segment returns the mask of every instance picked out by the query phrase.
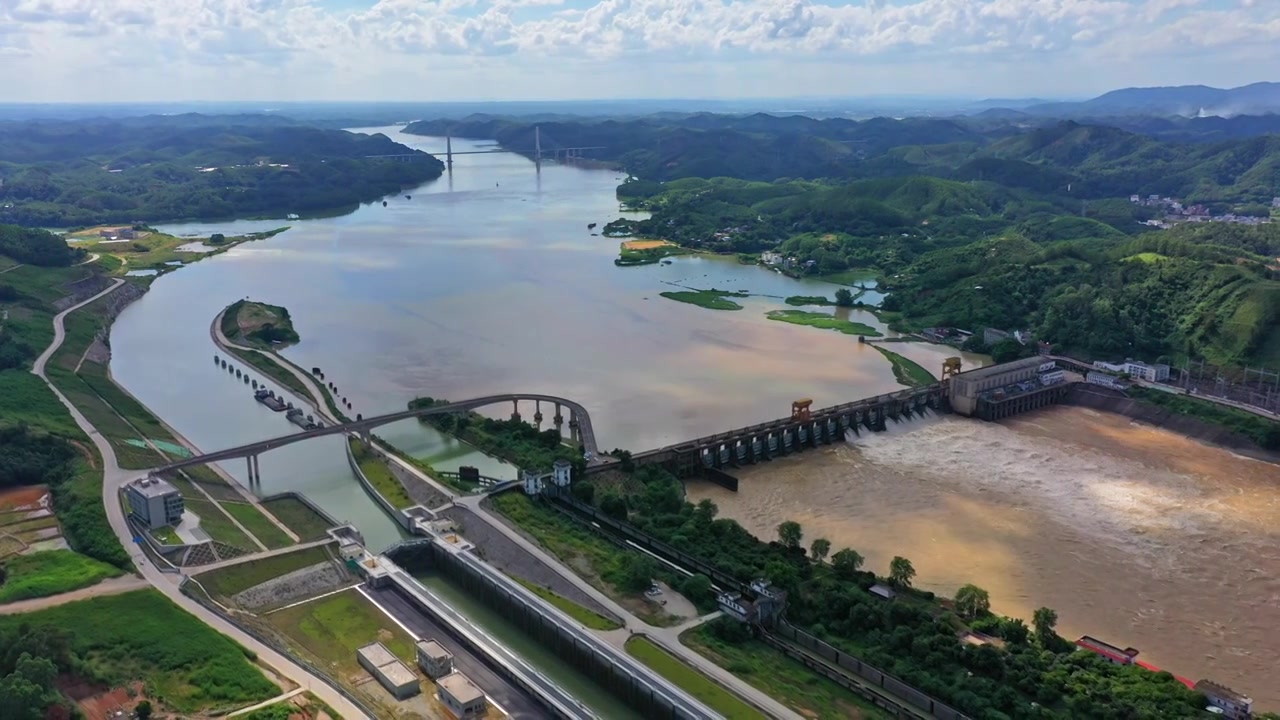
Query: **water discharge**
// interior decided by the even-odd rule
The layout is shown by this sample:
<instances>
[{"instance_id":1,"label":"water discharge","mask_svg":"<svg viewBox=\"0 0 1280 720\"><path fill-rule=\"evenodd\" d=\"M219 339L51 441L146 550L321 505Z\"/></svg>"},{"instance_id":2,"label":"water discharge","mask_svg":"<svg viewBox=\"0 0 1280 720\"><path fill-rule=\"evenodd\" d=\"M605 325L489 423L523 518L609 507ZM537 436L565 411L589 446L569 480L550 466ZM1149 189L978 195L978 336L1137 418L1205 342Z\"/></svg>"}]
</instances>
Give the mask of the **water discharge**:
<instances>
[{"instance_id":1,"label":"water discharge","mask_svg":"<svg viewBox=\"0 0 1280 720\"><path fill-rule=\"evenodd\" d=\"M1240 456L1120 417L1060 406L997 425L947 416L892 427L889 432L852 438L851 443L743 470L737 495L701 482L690 487L691 500L709 498L759 536L769 538L783 519L801 522L807 538L827 537L836 549L850 546L866 556L868 568L884 573L893 555L907 556L918 571L917 586L947 595L969 581L989 590L996 610L1029 619L1034 608L1047 605L1059 611L1060 633L1072 639L1084 633L1142 650L1140 658L1194 680L1206 676L1250 692L1263 708L1280 705L1275 658L1280 645L1280 467Z\"/></svg>"}]
</instances>

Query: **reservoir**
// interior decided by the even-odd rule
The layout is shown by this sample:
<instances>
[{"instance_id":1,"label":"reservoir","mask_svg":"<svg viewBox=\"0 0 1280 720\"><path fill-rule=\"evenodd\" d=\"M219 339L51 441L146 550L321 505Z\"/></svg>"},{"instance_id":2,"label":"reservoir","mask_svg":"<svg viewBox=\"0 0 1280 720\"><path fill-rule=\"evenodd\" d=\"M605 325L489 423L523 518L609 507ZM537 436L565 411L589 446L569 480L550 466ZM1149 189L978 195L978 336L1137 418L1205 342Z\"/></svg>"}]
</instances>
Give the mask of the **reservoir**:
<instances>
[{"instance_id":1,"label":"reservoir","mask_svg":"<svg viewBox=\"0 0 1280 720\"><path fill-rule=\"evenodd\" d=\"M203 260L156 279L149 293L124 311L111 330L112 370L115 379L201 450L214 450L295 431L284 418L253 401L245 385L215 367L207 326L221 307L243 297L288 307L303 341L283 353L303 368L318 366L364 416L401 409L416 395L455 399L507 392L544 393L572 398L589 408L601 448L645 449L788 415L793 400L808 397L818 408L899 389L888 360L853 336L768 320L787 295L833 295L836 286L814 280L798 281L728 258L681 257L668 264L617 269L618 240L591 235L586 225L618 218L617 172L533 162L510 153L456 156L454 173L341 217L295 221L288 232ZM1273 659L1280 651L1280 554L1280 470L1165 433L1078 409L1058 408L1000 425L938 417L743 472L738 496L694 484L690 498L713 497L727 515L768 539L782 519L801 521L809 539L823 535L868 556L868 566L882 573L893 554L913 559L921 586L947 593L969 581L989 589L996 608L1026 617L1040 604L1058 609L1062 635L1087 633L1142 650L1140 657L1194 679L1204 675L1251 692L1262 707L1280 704ZM371 548L386 547L400 534L350 476L340 440L328 437L262 454L262 493L296 490L361 528ZM442 470L473 463L488 475L511 476L514 470L410 421L376 433ZM659 293L684 287L751 291L740 311L715 311L662 298ZM176 234L242 233L279 227L284 220L164 226ZM890 347L936 373L954 349L898 342ZM439 152L445 141L379 128L398 142ZM883 329L870 313L845 309L852 319ZM454 139L454 150L490 147ZM227 470L244 478L244 464L230 463Z\"/></svg>"}]
</instances>

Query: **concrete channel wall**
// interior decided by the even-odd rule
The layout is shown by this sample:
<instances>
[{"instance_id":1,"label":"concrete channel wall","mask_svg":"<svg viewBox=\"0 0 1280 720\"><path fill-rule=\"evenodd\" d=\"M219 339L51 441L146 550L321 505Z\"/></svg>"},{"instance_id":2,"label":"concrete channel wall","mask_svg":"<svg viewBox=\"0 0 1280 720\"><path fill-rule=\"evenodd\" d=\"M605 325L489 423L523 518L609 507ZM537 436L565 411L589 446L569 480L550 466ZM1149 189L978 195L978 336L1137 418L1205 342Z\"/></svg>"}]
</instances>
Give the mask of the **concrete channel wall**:
<instances>
[{"instance_id":1,"label":"concrete channel wall","mask_svg":"<svg viewBox=\"0 0 1280 720\"><path fill-rule=\"evenodd\" d=\"M376 488L369 480L361 468L353 453L349 441L344 439L344 446L349 465L355 475L366 491L385 512L405 530L412 532L413 519L393 506ZM370 449L373 453L379 451Z\"/></svg>"},{"instance_id":2,"label":"concrete channel wall","mask_svg":"<svg viewBox=\"0 0 1280 720\"><path fill-rule=\"evenodd\" d=\"M573 620L480 560L464 552L453 552L433 542L430 546L414 545L428 552L427 558L418 556L418 562L427 559L437 569L460 584L470 594L496 609L531 637L561 656L645 717L655 720L709 720L720 716L674 686L641 663L582 628ZM388 554L394 562L400 553L394 547Z\"/></svg>"}]
</instances>

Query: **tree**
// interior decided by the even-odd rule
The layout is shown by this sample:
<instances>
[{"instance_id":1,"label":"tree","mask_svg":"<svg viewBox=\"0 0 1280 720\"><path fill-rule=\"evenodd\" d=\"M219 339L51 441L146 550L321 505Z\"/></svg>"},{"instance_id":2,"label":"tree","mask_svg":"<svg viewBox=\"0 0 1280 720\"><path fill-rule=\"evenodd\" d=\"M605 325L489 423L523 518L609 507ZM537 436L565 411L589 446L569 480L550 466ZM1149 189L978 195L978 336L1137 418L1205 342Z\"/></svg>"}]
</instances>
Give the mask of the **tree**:
<instances>
[{"instance_id":1,"label":"tree","mask_svg":"<svg viewBox=\"0 0 1280 720\"><path fill-rule=\"evenodd\" d=\"M224 234L220 233L215 233L210 236L209 240L210 244L220 244L225 242L225 238Z\"/></svg>"},{"instance_id":2,"label":"tree","mask_svg":"<svg viewBox=\"0 0 1280 720\"><path fill-rule=\"evenodd\" d=\"M890 570L888 579L891 585L900 588L910 588L912 581L917 573L909 560L900 556L895 556L891 561L890 566Z\"/></svg>"},{"instance_id":3,"label":"tree","mask_svg":"<svg viewBox=\"0 0 1280 720\"><path fill-rule=\"evenodd\" d=\"M147 720L151 717L153 710L151 703L147 700L142 700L135 708L135 713L139 720Z\"/></svg>"},{"instance_id":4,"label":"tree","mask_svg":"<svg viewBox=\"0 0 1280 720\"><path fill-rule=\"evenodd\" d=\"M830 541L824 538L817 538L812 542L810 550L811 556L814 561L818 563L822 563L829 553L831 545Z\"/></svg>"},{"instance_id":5,"label":"tree","mask_svg":"<svg viewBox=\"0 0 1280 720\"><path fill-rule=\"evenodd\" d=\"M707 600L711 599L713 590L711 580L706 576L702 574L695 574L686 578L681 585L680 590L683 595L696 604L701 600Z\"/></svg>"},{"instance_id":6,"label":"tree","mask_svg":"<svg viewBox=\"0 0 1280 720\"><path fill-rule=\"evenodd\" d=\"M799 548L803 537L803 531L801 526L798 522L792 521L783 521L777 528L778 537L781 544L788 548Z\"/></svg>"},{"instance_id":7,"label":"tree","mask_svg":"<svg viewBox=\"0 0 1280 720\"><path fill-rule=\"evenodd\" d=\"M852 307L854 304L854 298L852 292L846 288L840 288L836 290L835 297L835 305L842 307Z\"/></svg>"},{"instance_id":8,"label":"tree","mask_svg":"<svg viewBox=\"0 0 1280 720\"><path fill-rule=\"evenodd\" d=\"M990 609L989 592L973 584L966 584L956 592L954 602L956 610L964 617L971 619L987 613Z\"/></svg>"},{"instance_id":9,"label":"tree","mask_svg":"<svg viewBox=\"0 0 1280 720\"><path fill-rule=\"evenodd\" d=\"M653 579L657 572L657 566L653 559L646 555L637 555L621 567L621 585L623 590L630 592L642 592L648 589L653 583Z\"/></svg>"},{"instance_id":10,"label":"tree","mask_svg":"<svg viewBox=\"0 0 1280 720\"><path fill-rule=\"evenodd\" d=\"M1009 643L1016 645L1026 645L1030 636L1030 632L1023 620L1019 618L1003 618L998 628L998 634Z\"/></svg>"},{"instance_id":11,"label":"tree","mask_svg":"<svg viewBox=\"0 0 1280 720\"><path fill-rule=\"evenodd\" d=\"M851 549L847 548L835 553L832 557L832 563L833 569L837 577L847 580L853 579L864 563L864 558L857 552Z\"/></svg>"},{"instance_id":12,"label":"tree","mask_svg":"<svg viewBox=\"0 0 1280 720\"><path fill-rule=\"evenodd\" d=\"M576 482L571 484L571 493L576 499L586 504L590 504L593 502L595 486L588 482Z\"/></svg>"},{"instance_id":13,"label":"tree","mask_svg":"<svg viewBox=\"0 0 1280 720\"><path fill-rule=\"evenodd\" d=\"M1058 619L1056 611L1047 607L1042 607L1034 611L1032 621L1037 639L1043 648L1050 649L1058 637L1055 630Z\"/></svg>"},{"instance_id":14,"label":"tree","mask_svg":"<svg viewBox=\"0 0 1280 720\"><path fill-rule=\"evenodd\" d=\"M606 516L625 521L628 515L627 502L615 491L610 490L604 493L600 505L600 509Z\"/></svg>"}]
</instances>

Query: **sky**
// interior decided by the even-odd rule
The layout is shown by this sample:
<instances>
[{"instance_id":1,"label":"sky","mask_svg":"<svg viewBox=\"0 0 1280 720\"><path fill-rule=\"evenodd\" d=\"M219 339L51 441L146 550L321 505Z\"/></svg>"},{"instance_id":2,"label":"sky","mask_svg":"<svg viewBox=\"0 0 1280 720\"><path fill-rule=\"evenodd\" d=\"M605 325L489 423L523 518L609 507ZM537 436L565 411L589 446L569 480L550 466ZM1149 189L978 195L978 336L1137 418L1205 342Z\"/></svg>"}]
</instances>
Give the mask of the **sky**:
<instances>
[{"instance_id":1,"label":"sky","mask_svg":"<svg viewBox=\"0 0 1280 720\"><path fill-rule=\"evenodd\" d=\"M0 102L67 102L237 100L528 100L646 98L860 97L898 95L986 98L1083 98L1125 86L1200 84L1227 87L1280 78L1280 0L617 0L0 0Z\"/></svg>"}]
</instances>

